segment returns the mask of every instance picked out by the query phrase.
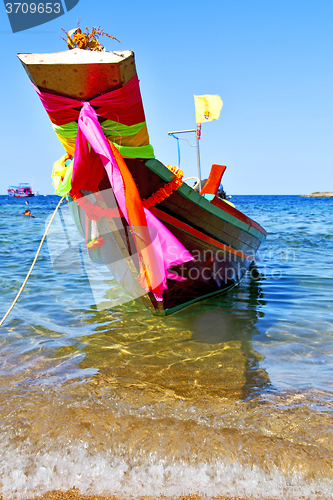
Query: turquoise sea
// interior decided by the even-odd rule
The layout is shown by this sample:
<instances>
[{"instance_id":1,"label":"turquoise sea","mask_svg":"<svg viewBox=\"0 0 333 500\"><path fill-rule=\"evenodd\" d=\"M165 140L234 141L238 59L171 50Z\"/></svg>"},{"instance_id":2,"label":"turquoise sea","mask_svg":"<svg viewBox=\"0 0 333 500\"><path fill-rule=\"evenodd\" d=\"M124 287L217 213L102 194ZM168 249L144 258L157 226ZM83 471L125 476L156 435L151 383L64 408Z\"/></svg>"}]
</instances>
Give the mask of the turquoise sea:
<instances>
[{"instance_id":1,"label":"turquoise sea","mask_svg":"<svg viewBox=\"0 0 333 500\"><path fill-rule=\"evenodd\" d=\"M333 198L304 198L297 196L233 196L235 206L261 224L268 232L267 240L260 249L257 263L261 276L254 282L247 276L240 285L227 294L203 301L166 318L154 317L134 300L103 309L96 306L96 296L110 286L114 299L122 293L102 268L94 271L99 277L98 293L83 265L54 266L56 253L66 255L67 244L60 225L69 223L66 202L48 240L44 245L34 270L18 302L0 330L0 494L5 500L31 498L52 490L69 490L74 487L83 494L113 495L127 500L148 497L176 498L182 496L276 499L333 499ZM45 224L60 198L54 196L38 196L26 201L0 196L0 319L6 313L28 271L45 229ZM21 216L28 207L36 218ZM79 239L73 236L72 246L79 245Z\"/></svg>"}]
</instances>

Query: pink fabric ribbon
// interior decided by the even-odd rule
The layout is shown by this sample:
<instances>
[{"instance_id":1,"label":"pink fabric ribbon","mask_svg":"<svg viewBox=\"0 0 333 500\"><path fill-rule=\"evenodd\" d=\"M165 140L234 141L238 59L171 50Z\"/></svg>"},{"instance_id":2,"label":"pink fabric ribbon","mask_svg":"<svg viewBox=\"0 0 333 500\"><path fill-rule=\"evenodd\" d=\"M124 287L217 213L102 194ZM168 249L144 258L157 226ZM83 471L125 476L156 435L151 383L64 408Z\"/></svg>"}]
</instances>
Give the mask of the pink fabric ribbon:
<instances>
[{"instance_id":1,"label":"pink fabric ribbon","mask_svg":"<svg viewBox=\"0 0 333 500\"><path fill-rule=\"evenodd\" d=\"M146 121L145 118L138 78L136 75L123 87L101 95L94 98L89 101L90 105L98 108L98 116L118 122L129 126ZM76 99L47 93L41 91L33 84L34 87L41 100L43 105L49 116L52 122L59 126L78 119L81 105L81 101Z\"/></svg>"},{"instance_id":2,"label":"pink fabric ribbon","mask_svg":"<svg viewBox=\"0 0 333 500\"><path fill-rule=\"evenodd\" d=\"M88 153L89 155L88 142L94 151L99 157L105 169L118 204L126 220L130 224L128 218L124 190L124 185L122 176L113 153L98 121L97 115L95 111L88 102L83 102L78 121L78 131L76 143L73 172L73 183L80 184L80 179L84 171L85 160ZM151 281L153 285L153 291L155 298L159 301L163 300L162 295L164 290L168 288L166 282L167 278L179 280L184 279L167 270L172 267L194 259L192 256L170 231L147 209L143 208L147 223L147 227L153 229L149 244L150 242L154 251L155 264L154 262L155 274ZM143 232L137 236L147 240L147 236ZM140 228L132 228L136 231L140 232Z\"/></svg>"},{"instance_id":3,"label":"pink fabric ribbon","mask_svg":"<svg viewBox=\"0 0 333 500\"><path fill-rule=\"evenodd\" d=\"M98 121L98 116L119 121L124 124L131 125L145 120L140 91L138 78L135 77L123 87L95 98L87 102L43 92L34 86L52 122L58 126L78 119L78 131L76 141L72 180L72 193L76 193L81 189L96 191L105 169L118 204L128 223L132 227L127 213L124 182L115 157ZM157 301L161 301L163 292L167 287L166 278L182 281L182 278L167 269L195 259L186 249L158 219L148 210L143 207L146 228L132 228L132 232L139 256L144 263L143 253L149 264L148 280L146 290L152 290ZM153 250L151 260L150 245ZM139 197L140 208L142 203ZM147 242L147 250L144 249Z\"/></svg>"}]
</instances>

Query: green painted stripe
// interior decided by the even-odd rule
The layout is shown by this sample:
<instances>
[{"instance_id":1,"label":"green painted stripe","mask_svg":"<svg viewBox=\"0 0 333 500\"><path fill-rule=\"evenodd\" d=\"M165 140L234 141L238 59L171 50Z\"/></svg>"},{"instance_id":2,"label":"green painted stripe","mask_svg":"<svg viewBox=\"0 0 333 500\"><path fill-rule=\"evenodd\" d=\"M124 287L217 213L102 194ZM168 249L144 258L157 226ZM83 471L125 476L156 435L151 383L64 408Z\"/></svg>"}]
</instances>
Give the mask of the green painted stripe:
<instances>
[{"instance_id":1,"label":"green painted stripe","mask_svg":"<svg viewBox=\"0 0 333 500\"><path fill-rule=\"evenodd\" d=\"M259 231L255 228L238 219L234 216L213 205L206 199L184 182L177 190L181 195L212 214L255 237L261 241L265 241L266 237ZM175 175L165 167L162 163L155 159L151 160L148 160L145 164L148 168L158 175L167 182L172 181L175 177Z\"/></svg>"},{"instance_id":2,"label":"green painted stripe","mask_svg":"<svg viewBox=\"0 0 333 500\"><path fill-rule=\"evenodd\" d=\"M112 141L116 148L118 149L122 156L133 158L152 159L155 157L153 148L151 144L140 146L123 146L116 143ZM78 125L75 121L59 126L52 124L53 128L58 135L64 139L75 140L77 135ZM127 136L131 133L136 133L141 130L145 123L145 122L137 124L130 127L118 123L118 133L123 132L122 135ZM108 120L102 124L110 124L117 123ZM118 134L115 132L112 136L116 136ZM107 138L109 134L105 134Z\"/></svg>"}]
</instances>

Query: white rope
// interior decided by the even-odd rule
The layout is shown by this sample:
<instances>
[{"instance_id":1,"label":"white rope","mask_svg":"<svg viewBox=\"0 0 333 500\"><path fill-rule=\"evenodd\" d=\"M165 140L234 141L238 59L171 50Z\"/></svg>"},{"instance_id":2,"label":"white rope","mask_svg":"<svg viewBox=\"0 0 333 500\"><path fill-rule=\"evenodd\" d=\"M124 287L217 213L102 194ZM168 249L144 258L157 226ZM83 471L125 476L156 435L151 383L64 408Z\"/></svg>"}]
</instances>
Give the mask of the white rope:
<instances>
[{"instance_id":1,"label":"white rope","mask_svg":"<svg viewBox=\"0 0 333 500\"><path fill-rule=\"evenodd\" d=\"M62 197L53 213L48 225L45 231L34 259L32 264L24 281L18 293L6 314L5 315L2 319L0 323L0 327L1 326L8 316L15 305L24 288L36 262L42 246L48 231L55 216L57 211L65 197L66 196Z\"/></svg>"}]
</instances>

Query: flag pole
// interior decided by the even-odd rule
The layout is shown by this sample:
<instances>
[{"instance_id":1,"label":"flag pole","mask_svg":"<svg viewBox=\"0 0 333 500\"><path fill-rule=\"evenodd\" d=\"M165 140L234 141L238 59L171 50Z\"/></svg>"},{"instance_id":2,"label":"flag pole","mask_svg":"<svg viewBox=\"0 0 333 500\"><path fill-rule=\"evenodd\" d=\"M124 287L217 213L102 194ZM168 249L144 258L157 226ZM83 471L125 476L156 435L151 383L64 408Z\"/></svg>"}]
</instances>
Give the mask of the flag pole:
<instances>
[{"instance_id":1,"label":"flag pole","mask_svg":"<svg viewBox=\"0 0 333 500\"><path fill-rule=\"evenodd\" d=\"M199 191L200 193L202 188L201 183L201 173L200 156L199 145L199 141L201 137L201 123L198 123L197 125L196 134L197 150L198 168L199 187Z\"/></svg>"},{"instance_id":2,"label":"flag pole","mask_svg":"<svg viewBox=\"0 0 333 500\"><path fill-rule=\"evenodd\" d=\"M198 184L199 188L199 193L201 190L201 185L202 187L201 180L201 171L200 158L199 141L201 137L201 123L198 123L196 129L192 129L176 131L168 132L168 135L171 135L184 133L195 132L196 134L196 143L197 151L198 171L198 180L199 180ZM189 144L192 146L194 145ZM185 140L188 142L186 139Z\"/></svg>"},{"instance_id":3,"label":"flag pole","mask_svg":"<svg viewBox=\"0 0 333 500\"><path fill-rule=\"evenodd\" d=\"M202 189L201 176L200 153L199 146L199 141L201 137L201 122L210 121L218 119L223 105L221 98L217 95L203 95L199 96L195 95L194 98L195 102L195 106L197 126L196 129L182 130L180 131L168 132L168 135L172 135L178 140L178 154L179 152L179 142L178 138L173 135L175 134L186 133L191 132L195 132L196 134L197 160L198 164L198 181L199 193ZM185 139L192 147L196 147L191 144ZM179 157L179 164L180 162L180 155Z\"/></svg>"}]
</instances>

